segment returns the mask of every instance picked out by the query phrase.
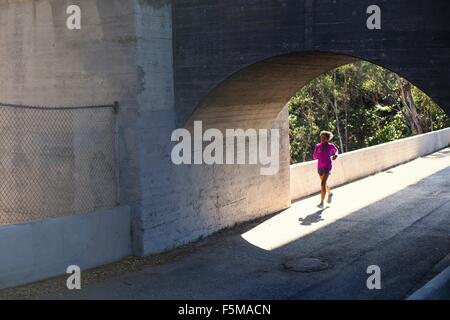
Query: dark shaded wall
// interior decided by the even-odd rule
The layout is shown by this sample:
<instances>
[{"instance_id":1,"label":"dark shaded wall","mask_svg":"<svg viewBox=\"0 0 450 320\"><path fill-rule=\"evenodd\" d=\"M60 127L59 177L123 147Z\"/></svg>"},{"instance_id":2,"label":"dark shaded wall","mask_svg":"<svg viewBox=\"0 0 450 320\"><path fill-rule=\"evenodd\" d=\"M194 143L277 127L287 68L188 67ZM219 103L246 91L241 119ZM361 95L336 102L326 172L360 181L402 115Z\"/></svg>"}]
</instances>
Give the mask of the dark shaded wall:
<instances>
[{"instance_id":1,"label":"dark shaded wall","mask_svg":"<svg viewBox=\"0 0 450 320\"><path fill-rule=\"evenodd\" d=\"M334 1L316 0L230 0L226 1L210 0L174 0L173 5L175 99L179 125L183 125L210 92L227 78L242 69L262 60L284 54L308 51L320 51L348 55L373 62L391 70L410 80L428 94L450 115L448 101L450 97L448 86L450 79L450 2L442 0L431 1L407 0L387 1L345 0ZM370 30L366 28L367 7L373 4L380 5L382 24L381 30ZM327 71L326 65L321 69L323 61L317 60L317 71ZM277 90L284 90L281 85Z\"/></svg>"}]
</instances>

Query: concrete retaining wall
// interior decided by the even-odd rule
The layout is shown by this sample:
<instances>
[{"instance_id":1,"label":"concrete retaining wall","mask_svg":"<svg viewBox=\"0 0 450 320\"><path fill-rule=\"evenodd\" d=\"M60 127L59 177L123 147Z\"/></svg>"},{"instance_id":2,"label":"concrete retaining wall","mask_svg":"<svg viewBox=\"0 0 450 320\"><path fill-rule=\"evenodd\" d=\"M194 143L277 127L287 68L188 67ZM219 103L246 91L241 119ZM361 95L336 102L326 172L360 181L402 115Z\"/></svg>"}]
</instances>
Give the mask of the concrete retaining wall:
<instances>
[{"instance_id":1,"label":"concrete retaining wall","mask_svg":"<svg viewBox=\"0 0 450 320\"><path fill-rule=\"evenodd\" d=\"M36 111L31 114L3 108L0 113L0 127L2 134L0 141L2 171L0 175L0 210L27 213L36 213L42 219L45 215L95 211L101 208L110 208L116 205L116 170L120 170L120 204L130 204L138 197L137 179L129 178L137 176L137 148L135 128L137 115L135 90L136 80L136 37L134 19L135 6L134 1L113 0L81 0L76 2L82 13L82 30L68 30L66 23L68 16L66 9L72 3L65 1L36 1L30 0L10 1L0 0L0 102L17 104L56 106L84 106L109 104L117 101L121 104L118 119L120 130L119 148L120 158L116 166L111 152L114 139L111 130L112 114L110 110L99 112L80 112L40 113ZM25 218L12 223L21 223Z\"/></svg>"},{"instance_id":2,"label":"concrete retaining wall","mask_svg":"<svg viewBox=\"0 0 450 320\"><path fill-rule=\"evenodd\" d=\"M334 163L334 167L329 181L331 186L341 185L366 176L377 173L381 171L435 151L447 147L450 143L450 128L421 135L420 135L350 152L341 155ZM291 166L291 199L295 200L313 194L320 191L320 184L316 169L317 161L311 161Z\"/></svg>"},{"instance_id":3,"label":"concrete retaining wall","mask_svg":"<svg viewBox=\"0 0 450 320\"><path fill-rule=\"evenodd\" d=\"M47 278L64 274L69 265L77 265L83 270L116 261L131 254L130 217L130 209L124 206L87 214L44 220L26 224L4 226L0 228L0 289L11 287L33 282Z\"/></svg>"}]
</instances>

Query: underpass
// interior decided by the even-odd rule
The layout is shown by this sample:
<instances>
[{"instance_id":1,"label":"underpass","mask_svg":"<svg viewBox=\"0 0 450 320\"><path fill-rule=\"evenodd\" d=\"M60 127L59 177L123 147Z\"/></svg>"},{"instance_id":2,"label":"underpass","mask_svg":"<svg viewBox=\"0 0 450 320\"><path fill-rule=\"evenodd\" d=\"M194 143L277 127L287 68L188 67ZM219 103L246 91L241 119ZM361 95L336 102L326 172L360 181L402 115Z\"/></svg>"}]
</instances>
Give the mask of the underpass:
<instances>
[{"instance_id":1,"label":"underpass","mask_svg":"<svg viewBox=\"0 0 450 320\"><path fill-rule=\"evenodd\" d=\"M383 28L369 31L366 24L369 1L318 2L293 0L273 1L169 1L79 0L83 16L81 30L67 29L68 3L61 1L12 0L0 2L1 27L0 34L0 100L3 114L2 159L3 173L0 239L0 288L8 288L63 275L69 265L77 265L86 270L124 259L143 261L191 243L237 224L243 224L230 253L225 251L214 269L230 272L254 264L264 277L266 264L271 261L291 283L289 257L282 252L297 243L326 241L320 234L393 195L370 198L376 191L364 190L362 198L337 197L332 208L318 213L315 204L302 201L250 232L249 221L261 219L292 206L290 201L314 194L303 186L316 186L316 170L290 170L288 110L286 104L293 94L326 71L357 61L368 61L393 71L417 86L448 113L450 71L442 66L449 65L448 1L439 0L430 5L422 1L383 2ZM276 175L262 176L259 165L176 165L171 159L171 135L176 129L189 127L194 121L202 121L205 129L274 129L280 131L280 169ZM395 156L403 152L375 152L365 167L356 155L340 162L349 165L334 170L334 181L358 179L400 163ZM307 280L337 270L339 266L317 249L313 252L300 251L292 260L323 271L308 274ZM432 136L411 149L404 162L447 146L449 141ZM106 116L100 118L80 114L82 108L114 103ZM37 113L50 106L56 116L38 117L16 112L18 105ZM244 272L241 286L255 278ZM232 280L219 277L228 286L236 287ZM87 286L88 271L83 271L83 286ZM404 191L401 186L390 191L394 194ZM146 295L152 286L142 283ZM163 286L172 280L156 279ZM271 236L261 241L268 228ZM227 296L239 293L226 289ZM176 297L178 292L163 287Z\"/></svg>"}]
</instances>

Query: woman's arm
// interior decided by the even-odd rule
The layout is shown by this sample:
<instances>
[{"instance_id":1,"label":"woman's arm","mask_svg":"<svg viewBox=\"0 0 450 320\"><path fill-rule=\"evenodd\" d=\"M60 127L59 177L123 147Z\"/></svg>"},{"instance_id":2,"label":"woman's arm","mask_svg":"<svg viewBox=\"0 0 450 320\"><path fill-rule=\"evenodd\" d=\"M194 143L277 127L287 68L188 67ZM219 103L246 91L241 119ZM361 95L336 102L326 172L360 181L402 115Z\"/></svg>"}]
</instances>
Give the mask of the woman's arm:
<instances>
[{"instance_id":1,"label":"woman's arm","mask_svg":"<svg viewBox=\"0 0 450 320\"><path fill-rule=\"evenodd\" d=\"M333 157L332 155L333 160L337 160L336 159L338 156L339 152L338 148L334 145L333 144L333 149L332 153L333 151Z\"/></svg>"},{"instance_id":2,"label":"woman's arm","mask_svg":"<svg viewBox=\"0 0 450 320\"><path fill-rule=\"evenodd\" d=\"M313 159L315 160L318 159L318 156L320 152L319 149L320 149L318 145L316 145L314 149L313 155Z\"/></svg>"}]
</instances>

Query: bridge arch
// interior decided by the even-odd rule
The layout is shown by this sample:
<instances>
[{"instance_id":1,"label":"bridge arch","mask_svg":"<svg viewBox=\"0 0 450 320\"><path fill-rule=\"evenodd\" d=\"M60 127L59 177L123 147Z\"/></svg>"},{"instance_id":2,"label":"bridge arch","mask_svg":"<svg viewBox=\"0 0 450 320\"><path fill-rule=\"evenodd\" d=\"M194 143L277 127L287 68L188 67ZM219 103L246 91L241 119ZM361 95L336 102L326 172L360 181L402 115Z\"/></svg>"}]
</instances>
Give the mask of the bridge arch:
<instances>
[{"instance_id":1,"label":"bridge arch","mask_svg":"<svg viewBox=\"0 0 450 320\"><path fill-rule=\"evenodd\" d=\"M415 81L410 79L396 70L373 62L365 58L330 52L314 51L298 52L271 57L242 68L225 79L211 90L199 103L186 121L185 126L191 128L193 121L202 120L204 128L215 128L223 130L227 128L270 128L273 122L295 93L311 81L323 74L336 68L359 61L366 61L381 67L399 75L415 85ZM434 96L421 87L423 91L435 100ZM450 110L444 107L444 111L450 115Z\"/></svg>"},{"instance_id":2,"label":"bridge arch","mask_svg":"<svg viewBox=\"0 0 450 320\"><path fill-rule=\"evenodd\" d=\"M169 160L165 171L157 167L150 177L160 177L164 172L164 181L176 181L176 192L168 185L166 194L174 194L172 202L180 205L166 209L165 201L153 196L150 184L143 194L153 201L143 212L143 252L154 252L172 245L184 243L226 227L290 207L290 173L288 127L286 102L303 85L326 71L361 58L393 71L412 82L448 112L450 69L441 67L450 64L450 57L448 16L450 1L438 0L432 5L420 0L402 0L380 3L382 14L382 26L380 30L367 30L367 7L373 4L370 0L317 1L305 0L247 1L236 0L218 1L175 0L164 2L170 10L169 44L164 43L161 47L170 47L172 55L167 61L167 69L173 72L173 88L163 88L169 105L173 105L174 127L190 127L194 120L202 120L204 128L281 128L280 170L276 176L261 176L258 165L209 165L175 166Z\"/></svg>"},{"instance_id":3,"label":"bridge arch","mask_svg":"<svg viewBox=\"0 0 450 320\"><path fill-rule=\"evenodd\" d=\"M360 61L367 61L398 74L416 85L418 83L397 70L360 57L344 54L320 51L308 51L279 55L256 62L233 73L211 89L196 106L183 126L193 131L194 121L201 121L203 130L214 128L223 132L227 129L280 129L279 171L276 175L264 176L260 174L260 165L228 165L199 166L187 175L194 195L198 188L202 205L193 210L193 214L214 225L214 229L218 229L285 209L291 205L292 191L289 140L289 128L287 104L297 91L319 76L338 67ZM209 210L203 206L210 202ZM248 151L248 144L244 148Z\"/></svg>"}]
</instances>

